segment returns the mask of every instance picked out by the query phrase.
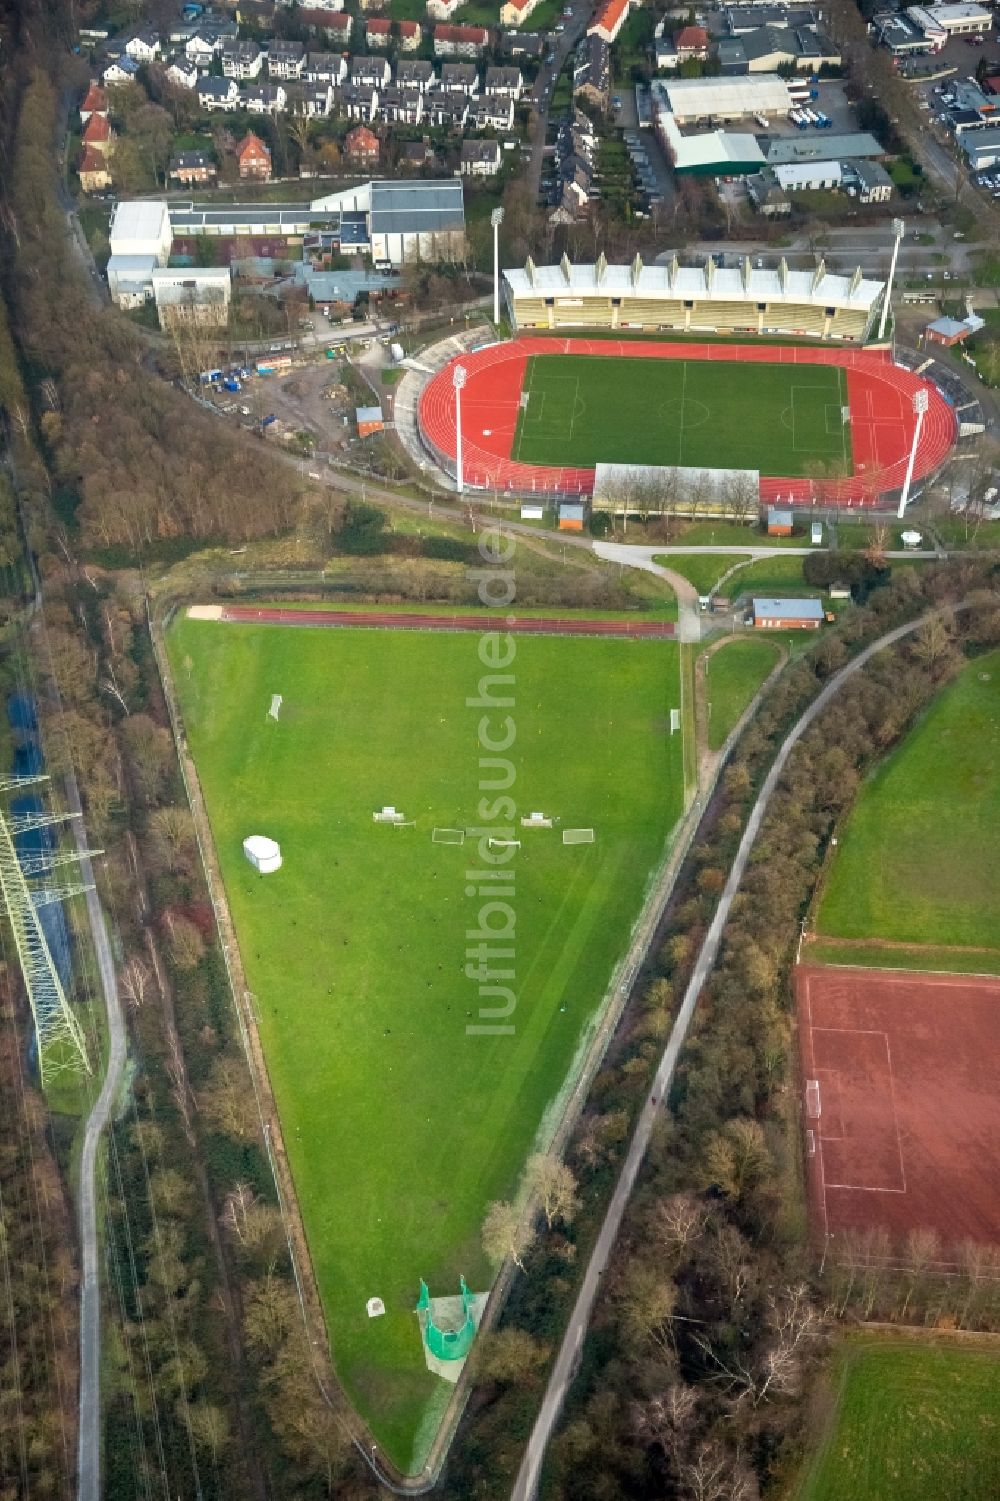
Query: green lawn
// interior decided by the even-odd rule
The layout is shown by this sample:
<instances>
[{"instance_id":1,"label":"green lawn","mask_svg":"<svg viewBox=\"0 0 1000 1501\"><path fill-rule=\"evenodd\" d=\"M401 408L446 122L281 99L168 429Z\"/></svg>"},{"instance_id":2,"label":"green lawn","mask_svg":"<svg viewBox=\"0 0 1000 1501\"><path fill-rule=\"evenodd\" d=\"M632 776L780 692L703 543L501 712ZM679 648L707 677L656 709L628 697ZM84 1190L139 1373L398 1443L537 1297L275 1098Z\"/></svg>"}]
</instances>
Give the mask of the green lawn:
<instances>
[{"instance_id":1,"label":"green lawn","mask_svg":"<svg viewBox=\"0 0 1000 1501\"><path fill-rule=\"evenodd\" d=\"M840 411L847 401L844 371L835 366L743 365L735 362L629 358L592 355L535 355L527 361L524 384L527 401L520 413L511 457L522 462L589 467L601 462L759 469L764 475L795 476L808 473L819 461L851 472L850 430L841 423Z\"/></svg>"},{"instance_id":2,"label":"green lawn","mask_svg":"<svg viewBox=\"0 0 1000 1501\"><path fill-rule=\"evenodd\" d=\"M724 587L726 594L733 598L743 594L761 597L786 596L820 595L823 591L809 588L803 577L803 558L796 556L783 557L777 556L753 562L740 568L728 578Z\"/></svg>"},{"instance_id":3,"label":"green lawn","mask_svg":"<svg viewBox=\"0 0 1000 1501\"><path fill-rule=\"evenodd\" d=\"M732 640L707 658L706 695L709 709L708 732L710 749L716 750L720 748L759 688L779 660L779 648L774 641L757 637Z\"/></svg>"},{"instance_id":4,"label":"green lawn","mask_svg":"<svg viewBox=\"0 0 1000 1501\"><path fill-rule=\"evenodd\" d=\"M697 588L700 595L712 594L716 582L722 573L739 561L735 556L721 554L697 553L695 554L667 554L655 556L654 561L663 567L674 570Z\"/></svg>"},{"instance_id":5,"label":"green lawn","mask_svg":"<svg viewBox=\"0 0 1000 1501\"><path fill-rule=\"evenodd\" d=\"M802 953L805 962L868 968L910 969L922 972L950 972L970 974L1000 974L1000 947L991 949L962 949L922 946L911 948L890 945L860 946L837 940L819 939L809 943Z\"/></svg>"},{"instance_id":6,"label":"green lawn","mask_svg":"<svg viewBox=\"0 0 1000 1501\"><path fill-rule=\"evenodd\" d=\"M487 728L496 736L508 711L516 724L514 796L518 814L537 809L597 832L594 845L566 847L556 831L526 831L514 862L514 1034L470 1035L482 1003L465 954L483 902L466 877L498 854L431 842L433 827L474 828L511 815L480 806L499 797L496 763L480 771L478 685L484 672L475 635L231 626L183 619L170 628L169 647L191 750L197 764L259 1024L340 1378L382 1446L402 1468L420 1469L450 1387L425 1371L413 1307L422 1275L435 1295L454 1292L461 1272L477 1290L490 1285L478 1234L487 1201L511 1194L547 1111L552 1111L598 1008L667 834L682 810L682 735L669 736L669 710L680 702L676 644L593 639L516 638L514 708L495 710ZM242 856L241 841L251 831L278 838L285 858L281 873L259 879ZM371 811L391 802L417 823L413 829L374 825ZM364 1304L373 1293L385 1299L387 1316L369 1321ZM285 696L279 724L264 718L273 692Z\"/></svg>"},{"instance_id":7,"label":"green lawn","mask_svg":"<svg viewBox=\"0 0 1000 1501\"><path fill-rule=\"evenodd\" d=\"M809 529L801 526L791 537L769 536L757 523L745 524L722 520L707 519L682 524L675 543L698 547L705 546L791 547L800 548L809 545Z\"/></svg>"},{"instance_id":8,"label":"green lawn","mask_svg":"<svg viewBox=\"0 0 1000 1501\"><path fill-rule=\"evenodd\" d=\"M973 661L938 698L896 751L883 762L864 788L842 832L818 911L816 930L827 937L877 937L889 941L992 948L998 945L997 909L1000 902L1000 673L1000 651Z\"/></svg>"},{"instance_id":9,"label":"green lawn","mask_svg":"<svg viewBox=\"0 0 1000 1501\"><path fill-rule=\"evenodd\" d=\"M945 546L960 551L983 551L1000 550L1000 521L977 521L973 518L966 519L960 514L935 519L933 524Z\"/></svg>"},{"instance_id":10,"label":"green lawn","mask_svg":"<svg viewBox=\"0 0 1000 1501\"><path fill-rule=\"evenodd\" d=\"M1000 1353L996 1348L913 1340L883 1341L862 1337L848 1340L838 1358L836 1409L827 1439L809 1467L798 1490L796 1501L981 1501L1000 1495Z\"/></svg>"}]
</instances>

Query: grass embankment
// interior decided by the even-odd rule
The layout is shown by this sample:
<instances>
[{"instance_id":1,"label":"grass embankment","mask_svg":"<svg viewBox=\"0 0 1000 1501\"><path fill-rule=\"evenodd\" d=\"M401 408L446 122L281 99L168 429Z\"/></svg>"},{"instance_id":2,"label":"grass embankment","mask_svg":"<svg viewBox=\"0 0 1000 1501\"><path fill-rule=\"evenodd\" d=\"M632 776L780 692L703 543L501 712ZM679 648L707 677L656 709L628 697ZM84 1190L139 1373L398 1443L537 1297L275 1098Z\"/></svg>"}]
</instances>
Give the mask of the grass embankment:
<instances>
[{"instance_id":1,"label":"grass embankment","mask_svg":"<svg viewBox=\"0 0 1000 1501\"><path fill-rule=\"evenodd\" d=\"M170 632L169 647L190 745L201 779L340 1377L382 1447L404 1468L419 1468L449 1389L425 1369L414 1308L421 1276L435 1296L455 1293L462 1272L475 1290L490 1285L478 1235L488 1201L511 1196L546 1112L553 1110L606 991L652 871L681 809L685 734L669 735L669 710L682 702L675 643L518 637L510 684L492 690L515 703L491 710L468 702L483 696L479 636L222 625L179 618ZM505 1010L504 994L482 1000L466 954L484 902L465 872L486 868L496 852L432 842L433 829L496 828L496 819L524 841L511 860L515 1005L509 1034L469 1034L483 1004ZM500 758L512 762L517 815L540 809L568 826L594 827L594 845L563 846L559 829L524 831L500 801L508 784ZM285 861L279 873L259 878L242 855L242 839L253 832L278 839ZM417 824L406 829L373 824L372 811L392 803ZM481 720L497 747L507 742L509 713L517 736L509 749L480 750ZM386 1317L369 1320L364 1305L373 1293L385 1299ZM285 697L277 724L266 719L273 692Z\"/></svg>"},{"instance_id":2,"label":"grass embankment","mask_svg":"<svg viewBox=\"0 0 1000 1501\"><path fill-rule=\"evenodd\" d=\"M726 643L707 658L705 687L708 709L708 739L711 750L719 750L758 690L779 660L780 648L773 640L755 636Z\"/></svg>"}]
</instances>

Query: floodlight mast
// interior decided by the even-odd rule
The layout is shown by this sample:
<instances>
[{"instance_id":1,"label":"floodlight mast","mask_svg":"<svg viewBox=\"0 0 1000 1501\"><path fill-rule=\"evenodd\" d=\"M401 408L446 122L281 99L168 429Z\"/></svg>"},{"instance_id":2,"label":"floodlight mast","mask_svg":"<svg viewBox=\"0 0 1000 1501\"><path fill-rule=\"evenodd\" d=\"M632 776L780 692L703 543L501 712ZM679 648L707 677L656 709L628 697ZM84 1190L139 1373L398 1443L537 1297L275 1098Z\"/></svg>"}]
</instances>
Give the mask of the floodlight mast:
<instances>
[{"instance_id":1,"label":"floodlight mast","mask_svg":"<svg viewBox=\"0 0 1000 1501\"><path fill-rule=\"evenodd\" d=\"M463 365L459 364L454 367L452 380L455 393L456 456L456 480L458 493L462 495L464 488L461 419L461 392L467 382L467 370Z\"/></svg>"},{"instance_id":2,"label":"floodlight mast","mask_svg":"<svg viewBox=\"0 0 1000 1501\"><path fill-rule=\"evenodd\" d=\"M496 327L499 323L499 229L503 222L504 216L504 211L502 207L496 207L491 214L490 221L493 229L494 245L494 307L493 320Z\"/></svg>"},{"instance_id":3,"label":"floodlight mast","mask_svg":"<svg viewBox=\"0 0 1000 1501\"><path fill-rule=\"evenodd\" d=\"M917 451L919 444L923 422L929 406L929 396L927 391L923 389L916 392L913 399L913 408L916 418L913 439L904 482L897 513L897 519L903 518L908 502Z\"/></svg>"},{"instance_id":4,"label":"floodlight mast","mask_svg":"<svg viewBox=\"0 0 1000 1501\"><path fill-rule=\"evenodd\" d=\"M897 217L892 223L893 232L895 237L890 266L889 274L884 294L878 334L880 342L884 337L900 243L905 233L905 222Z\"/></svg>"}]
</instances>

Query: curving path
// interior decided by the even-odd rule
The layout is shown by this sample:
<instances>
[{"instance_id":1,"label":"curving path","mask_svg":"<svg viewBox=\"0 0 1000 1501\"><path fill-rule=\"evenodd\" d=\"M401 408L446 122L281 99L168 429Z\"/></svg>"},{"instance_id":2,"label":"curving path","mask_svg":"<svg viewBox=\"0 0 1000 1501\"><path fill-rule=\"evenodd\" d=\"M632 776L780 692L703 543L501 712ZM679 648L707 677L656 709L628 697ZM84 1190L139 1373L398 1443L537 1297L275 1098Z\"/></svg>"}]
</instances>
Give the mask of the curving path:
<instances>
[{"instance_id":1,"label":"curving path","mask_svg":"<svg viewBox=\"0 0 1000 1501\"><path fill-rule=\"evenodd\" d=\"M545 1453L573 1378L602 1278L615 1244L632 1190L663 1101L669 1089L700 993L716 961L724 927L772 795L796 743L842 688L873 656L920 628L929 616L924 615L887 633L862 651L828 682L797 722L781 746L752 809L712 921L700 951L650 1091L643 1106L556 1359L511 1495L511 1501L534 1501Z\"/></svg>"},{"instance_id":2,"label":"curving path","mask_svg":"<svg viewBox=\"0 0 1000 1501\"><path fill-rule=\"evenodd\" d=\"M462 354L468 380L462 397L463 465L465 481L472 487L554 495L593 493L594 469L526 464L511 459L527 362L532 355L568 353L592 356L841 366L847 370L855 474L845 478L818 481L799 477L760 477L760 496L763 501L873 506L884 492L902 487L914 427L913 396L926 390L930 400L913 475L918 482L942 463L958 435L955 414L935 385L893 362L889 351L820 346L625 341L525 336ZM455 472L456 434L452 360L428 382L417 403L417 423L426 446L449 475Z\"/></svg>"}]
</instances>

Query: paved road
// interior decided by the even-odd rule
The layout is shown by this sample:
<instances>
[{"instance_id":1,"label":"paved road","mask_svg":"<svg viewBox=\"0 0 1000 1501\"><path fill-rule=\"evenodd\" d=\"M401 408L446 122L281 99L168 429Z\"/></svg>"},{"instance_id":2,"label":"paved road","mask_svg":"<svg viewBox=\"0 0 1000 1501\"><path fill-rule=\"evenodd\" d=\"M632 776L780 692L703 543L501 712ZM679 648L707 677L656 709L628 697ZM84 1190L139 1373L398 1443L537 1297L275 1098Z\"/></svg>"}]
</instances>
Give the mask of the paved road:
<instances>
[{"instance_id":1,"label":"paved road","mask_svg":"<svg viewBox=\"0 0 1000 1501\"><path fill-rule=\"evenodd\" d=\"M570 53L578 43L589 21L592 7L588 0L572 0L573 16L564 19L565 31L558 35L550 34L549 45L554 54L554 63L543 62L529 96L532 111L530 128L531 144L526 180L533 199L537 199L539 192L551 97L556 81Z\"/></svg>"},{"instance_id":2,"label":"paved road","mask_svg":"<svg viewBox=\"0 0 1000 1501\"><path fill-rule=\"evenodd\" d=\"M98 1253L96 1168L100 1138L109 1119L126 1057L126 1039L113 959L104 916L96 890L90 890L85 897L107 1016L109 1047L105 1077L86 1124L81 1157L78 1212L82 1265L80 1296L80 1372L77 1501L101 1501L101 1294ZM95 881L91 862L86 852L86 836L76 779L71 775L66 781L69 808L78 816L72 821L82 879L91 885Z\"/></svg>"},{"instance_id":3,"label":"paved road","mask_svg":"<svg viewBox=\"0 0 1000 1501\"><path fill-rule=\"evenodd\" d=\"M691 976L649 1095L644 1103L622 1170L586 1271L511 1494L511 1501L534 1501L545 1453L578 1365L579 1357L603 1274L607 1266L652 1130L672 1081L699 995L717 959L722 933L770 800L794 745L842 688L873 656L919 628L926 616L888 632L837 673L803 714L782 745L751 812L723 892Z\"/></svg>"}]
</instances>

